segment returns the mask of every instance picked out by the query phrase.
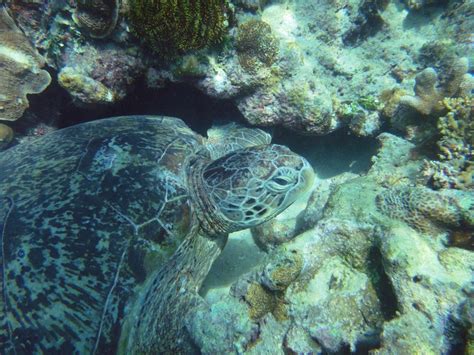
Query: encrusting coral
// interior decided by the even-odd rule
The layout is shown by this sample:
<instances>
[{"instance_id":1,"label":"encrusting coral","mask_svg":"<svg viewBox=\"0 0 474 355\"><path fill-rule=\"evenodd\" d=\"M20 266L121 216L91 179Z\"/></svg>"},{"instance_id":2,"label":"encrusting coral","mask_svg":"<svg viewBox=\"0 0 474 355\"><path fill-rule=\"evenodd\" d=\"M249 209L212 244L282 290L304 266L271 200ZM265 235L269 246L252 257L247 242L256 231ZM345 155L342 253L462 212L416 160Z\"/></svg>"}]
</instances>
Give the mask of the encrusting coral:
<instances>
[{"instance_id":1,"label":"encrusting coral","mask_svg":"<svg viewBox=\"0 0 474 355\"><path fill-rule=\"evenodd\" d=\"M147 44L154 52L163 57L170 57L190 51L199 49L221 42L226 31L226 2L222 0L202 0L194 1L186 0L178 2L171 0L129 0L128 16L133 32Z\"/></svg>"},{"instance_id":2,"label":"encrusting coral","mask_svg":"<svg viewBox=\"0 0 474 355\"><path fill-rule=\"evenodd\" d=\"M446 70L446 77L440 83L439 76L434 68L426 68L416 76L416 81L414 91L416 96L402 96L400 100L401 104L411 107L423 115L439 115L443 113L444 107L441 102L445 98L457 96L459 97L468 96L472 86L472 78L467 72L469 67L468 58L456 58Z\"/></svg>"},{"instance_id":3,"label":"encrusting coral","mask_svg":"<svg viewBox=\"0 0 474 355\"><path fill-rule=\"evenodd\" d=\"M40 69L45 64L44 60L32 46L22 32L18 29L5 8L1 7L0 10L0 79L0 120L14 121L21 117L26 109L29 105L28 100L26 95L40 93L46 89L51 81L51 77L47 71Z\"/></svg>"},{"instance_id":4,"label":"encrusting coral","mask_svg":"<svg viewBox=\"0 0 474 355\"><path fill-rule=\"evenodd\" d=\"M113 31L117 23L119 10L119 0L79 0L75 11L73 15L74 20L82 30L93 38L105 38Z\"/></svg>"}]
</instances>

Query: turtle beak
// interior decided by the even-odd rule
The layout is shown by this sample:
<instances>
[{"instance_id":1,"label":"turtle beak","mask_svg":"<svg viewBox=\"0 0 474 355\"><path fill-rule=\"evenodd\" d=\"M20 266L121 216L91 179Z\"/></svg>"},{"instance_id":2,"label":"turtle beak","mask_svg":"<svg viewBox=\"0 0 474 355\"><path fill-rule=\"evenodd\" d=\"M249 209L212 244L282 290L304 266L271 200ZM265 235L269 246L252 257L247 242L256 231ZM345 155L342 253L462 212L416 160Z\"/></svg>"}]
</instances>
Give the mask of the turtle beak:
<instances>
[{"instance_id":1,"label":"turtle beak","mask_svg":"<svg viewBox=\"0 0 474 355\"><path fill-rule=\"evenodd\" d=\"M300 189L300 193L302 193L302 194L307 192L313 187L315 179L315 174L313 169L306 159L302 158L303 160L303 167L300 172L300 176L299 180L301 185Z\"/></svg>"}]
</instances>

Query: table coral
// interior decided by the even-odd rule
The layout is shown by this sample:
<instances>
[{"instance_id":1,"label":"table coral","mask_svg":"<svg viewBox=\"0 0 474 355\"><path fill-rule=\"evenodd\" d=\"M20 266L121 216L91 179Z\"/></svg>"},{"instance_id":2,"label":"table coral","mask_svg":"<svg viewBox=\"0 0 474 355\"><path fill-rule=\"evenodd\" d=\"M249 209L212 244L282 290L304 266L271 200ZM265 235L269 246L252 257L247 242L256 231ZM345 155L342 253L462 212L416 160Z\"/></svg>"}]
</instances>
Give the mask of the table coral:
<instances>
[{"instance_id":1,"label":"table coral","mask_svg":"<svg viewBox=\"0 0 474 355\"><path fill-rule=\"evenodd\" d=\"M46 89L51 81L51 77L47 71L40 69L45 64L44 60L31 45L28 40L16 26L11 18L5 8L0 8L0 76L2 79L0 83L0 120L14 121L21 117L26 109L29 105L28 100L26 95L40 93Z\"/></svg>"},{"instance_id":2,"label":"table coral","mask_svg":"<svg viewBox=\"0 0 474 355\"><path fill-rule=\"evenodd\" d=\"M120 4L118 0L81 0L77 2L77 6L73 16L74 20L82 30L93 38L105 38L113 31L117 23Z\"/></svg>"}]
</instances>

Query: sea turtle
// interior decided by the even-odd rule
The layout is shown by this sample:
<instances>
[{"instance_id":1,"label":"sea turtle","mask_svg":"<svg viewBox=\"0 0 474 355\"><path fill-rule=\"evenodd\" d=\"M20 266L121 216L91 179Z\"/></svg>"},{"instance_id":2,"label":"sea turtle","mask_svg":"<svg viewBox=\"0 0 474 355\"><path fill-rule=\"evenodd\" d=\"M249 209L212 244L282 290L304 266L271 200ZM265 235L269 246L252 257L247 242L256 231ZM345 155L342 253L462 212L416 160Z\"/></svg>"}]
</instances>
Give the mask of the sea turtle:
<instances>
[{"instance_id":1,"label":"sea turtle","mask_svg":"<svg viewBox=\"0 0 474 355\"><path fill-rule=\"evenodd\" d=\"M133 353L190 352L194 350L182 321L188 312L202 301L197 292L212 263L225 245L228 233L265 222L286 208L313 183L313 171L307 161L283 146L269 144L269 136L261 130L231 126L211 131L209 141L192 131L181 119L159 116L122 116L85 123L51 133L37 140L16 146L0 154L0 237L1 243L0 348L6 353Z\"/></svg>"}]
</instances>

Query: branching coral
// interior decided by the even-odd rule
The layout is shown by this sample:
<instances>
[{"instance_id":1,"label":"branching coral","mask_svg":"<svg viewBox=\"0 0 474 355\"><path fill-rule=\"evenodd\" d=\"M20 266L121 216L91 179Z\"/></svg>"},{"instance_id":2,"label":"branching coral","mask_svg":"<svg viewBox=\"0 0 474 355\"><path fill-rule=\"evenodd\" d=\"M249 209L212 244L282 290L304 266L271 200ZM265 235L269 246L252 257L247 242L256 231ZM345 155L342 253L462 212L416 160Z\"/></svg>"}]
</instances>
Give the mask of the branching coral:
<instances>
[{"instance_id":1,"label":"branching coral","mask_svg":"<svg viewBox=\"0 0 474 355\"><path fill-rule=\"evenodd\" d=\"M411 107L423 115L436 115L438 116L444 112L444 107L441 102L444 98L468 96L472 86L472 77L467 73L469 66L467 58L457 58L446 70L445 76L441 79L434 68L427 68L417 75L415 87L415 96L403 96L400 100L401 104Z\"/></svg>"},{"instance_id":2,"label":"branching coral","mask_svg":"<svg viewBox=\"0 0 474 355\"><path fill-rule=\"evenodd\" d=\"M260 67L265 66L270 67L276 60L279 52L278 41L272 32L270 25L265 22L260 20L252 19L240 25L238 29L238 34L236 40L236 47L238 54L240 64L246 71L253 72L257 71Z\"/></svg>"},{"instance_id":3,"label":"branching coral","mask_svg":"<svg viewBox=\"0 0 474 355\"><path fill-rule=\"evenodd\" d=\"M181 1L169 0L130 0L128 15L133 32L147 44L154 51L163 57L168 57L194 50L203 48L221 41L226 31L226 0L185 0Z\"/></svg>"},{"instance_id":4,"label":"branching coral","mask_svg":"<svg viewBox=\"0 0 474 355\"><path fill-rule=\"evenodd\" d=\"M0 116L0 120L5 120L14 121L21 117L28 106L27 94L42 93L51 82L51 78L48 72L40 69L45 64L44 60L31 45L23 34L16 26L8 14L5 8L0 8Z\"/></svg>"},{"instance_id":5,"label":"branching coral","mask_svg":"<svg viewBox=\"0 0 474 355\"><path fill-rule=\"evenodd\" d=\"M79 0L77 3L77 7L73 16L74 21L89 35L94 38L106 38L114 29L118 20L119 4L119 0Z\"/></svg>"}]
</instances>

